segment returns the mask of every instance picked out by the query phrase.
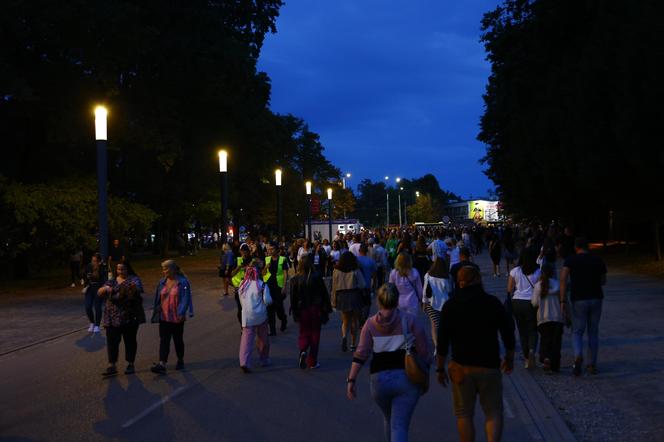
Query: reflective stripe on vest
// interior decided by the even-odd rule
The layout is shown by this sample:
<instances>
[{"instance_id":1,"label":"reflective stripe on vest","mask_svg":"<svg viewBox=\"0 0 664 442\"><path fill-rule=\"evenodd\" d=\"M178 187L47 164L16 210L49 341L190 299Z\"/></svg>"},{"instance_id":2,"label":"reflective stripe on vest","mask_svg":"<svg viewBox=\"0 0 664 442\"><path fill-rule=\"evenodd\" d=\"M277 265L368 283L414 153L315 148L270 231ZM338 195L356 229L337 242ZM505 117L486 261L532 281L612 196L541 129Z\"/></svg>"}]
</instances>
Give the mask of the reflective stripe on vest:
<instances>
[{"instance_id":1,"label":"reflective stripe on vest","mask_svg":"<svg viewBox=\"0 0 664 442\"><path fill-rule=\"evenodd\" d=\"M241 268L239 272L233 276L231 281L233 286L237 288L239 287L245 275L245 270L242 266L242 259L244 258L239 257L238 256L236 266L237 264L237 268Z\"/></svg>"},{"instance_id":2,"label":"reflective stripe on vest","mask_svg":"<svg viewBox=\"0 0 664 442\"><path fill-rule=\"evenodd\" d=\"M277 284L280 288L284 288L284 277L283 264L285 260L285 257L279 255L278 264L277 274L276 276L277 280ZM271 262L272 256L267 256L265 263L265 267L267 271L263 278L263 279L266 284L271 276L271 274L269 270L269 266Z\"/></svg>"}]
</instances>

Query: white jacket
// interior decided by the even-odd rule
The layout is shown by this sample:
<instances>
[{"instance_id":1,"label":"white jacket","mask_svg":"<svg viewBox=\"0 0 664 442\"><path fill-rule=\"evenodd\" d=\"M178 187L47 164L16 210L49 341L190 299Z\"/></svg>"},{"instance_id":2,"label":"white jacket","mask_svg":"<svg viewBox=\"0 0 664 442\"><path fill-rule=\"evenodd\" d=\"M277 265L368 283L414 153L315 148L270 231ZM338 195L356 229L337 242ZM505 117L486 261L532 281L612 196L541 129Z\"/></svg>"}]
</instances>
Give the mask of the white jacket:
<instances>
[{"instance_id":1,"label":"white jacket","mask_svg":"<svg viewBox=\"0 0 664 442\"><path fill-rule=\"evenodd\" d=\"M422 301L425 304L430 304L435 310L440 311L445 303L449 298L449 294L451 290L451 285L449 279L433 277L426 273L424 279L424 283ZM427 287L431 287L432 297L428 298L426 294L427 292Z\"/></svg>"},{"instance_id":2,"label":"white jacket","mask_svg":"<svg viewBox=\"0 0 664 442\"><path fill-rule=\"evenodd\" d=\"M258 288L256 282L252 282L245 290L241 290L239 296L242 309L242 327L249 327L261 325L267 320L267 305L271 304L271 298L268 286L262 281L258 281ZM266 298L270 301L265 303Z\"/></svg>"}]
</instances>

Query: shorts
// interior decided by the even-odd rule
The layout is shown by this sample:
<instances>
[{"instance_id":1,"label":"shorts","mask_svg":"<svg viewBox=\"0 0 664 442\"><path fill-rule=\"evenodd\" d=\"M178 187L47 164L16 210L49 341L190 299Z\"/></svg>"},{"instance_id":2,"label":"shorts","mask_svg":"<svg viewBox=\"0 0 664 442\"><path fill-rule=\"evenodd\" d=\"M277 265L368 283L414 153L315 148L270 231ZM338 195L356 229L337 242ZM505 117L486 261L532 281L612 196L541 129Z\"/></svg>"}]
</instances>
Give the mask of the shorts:
<instances>
[{"instance_id":1,"label":"shorts","mask_svg":"<svg viewBox=\"0 0 664 442\"><path fill-rule=\"evenodd\" d=\"M467 373L462 384L451 383L452 387L454 413L456 417L473 417L475 408L476 397L479 395L480 404L484 413L487 418L501 417L503 413L502 384L502 376L500 370L496 369L486 369L486 371L480 371Z\"/></svg>"}]
</instances>

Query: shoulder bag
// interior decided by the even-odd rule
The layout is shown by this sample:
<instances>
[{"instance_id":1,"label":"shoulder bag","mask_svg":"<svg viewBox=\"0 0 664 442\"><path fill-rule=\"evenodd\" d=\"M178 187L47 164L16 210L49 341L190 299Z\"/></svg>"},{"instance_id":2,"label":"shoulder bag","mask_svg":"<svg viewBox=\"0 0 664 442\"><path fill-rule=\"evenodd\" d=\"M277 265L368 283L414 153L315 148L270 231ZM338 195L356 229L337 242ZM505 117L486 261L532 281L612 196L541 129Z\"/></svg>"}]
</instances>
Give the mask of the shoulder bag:
<instances>
[{"instance_id":1,"label":"shoulder bag","mask_svg":"<svg viewBox=\"0 0 664 442\"><path fill-rule=\"evenodd\" d=\"M421 388L421 394L425 394L429 388L429 364L419 355L414 350L414 336L410 334L408 330L406 316L401 312L402 333L403 332L405 342L404 343L405 354L404 367L406 375L410 382Z\"/></svg>"}]
</instances>

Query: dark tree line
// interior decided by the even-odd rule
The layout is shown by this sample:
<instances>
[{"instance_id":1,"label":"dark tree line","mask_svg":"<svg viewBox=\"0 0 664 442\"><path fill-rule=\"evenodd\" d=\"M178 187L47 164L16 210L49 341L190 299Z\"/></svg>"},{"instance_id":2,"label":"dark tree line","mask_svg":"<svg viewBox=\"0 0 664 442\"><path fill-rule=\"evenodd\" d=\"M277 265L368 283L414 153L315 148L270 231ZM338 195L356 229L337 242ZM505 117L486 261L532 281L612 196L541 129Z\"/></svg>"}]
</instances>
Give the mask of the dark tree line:
<instances>
[{"instance_id":1,"label":"dark tree line","mask_svg":"<svg viewBox=\"0 0 664 442\"><path fill-rule=\"evenodd\" d=\"M164 246L171 242L174 233L195 223L212 227L218 225L220 205L217 151L221 146L229 150L230 216L242 215L241 223L275 223L274 169L278 166L284 170L284 213L302 212L304 198L303 178L311 179L323 190L329 181L338 181L339 170L326 159L319 138L302 119L289 115L279 115L269 111L270 78L255 68L265 35L274 31L282 0L240 0L236 1L194 0L165 2L156 0L70 0L62 3L43 0L13 0L0 4L0 131L3 159L0 163L0 210L8 220L14 210L6 197L12 184L43 184L56 189L71 185L72 180L82 180L94 187L95 163L93 109L98 102L109 107L109 194L156 212L156 231ZM4 254L11 253L6 246L12 228L0 226ZM286 231L295 231L300 227L296 218L284 216ZM47 240L28 228L29 244ZM77 211L87 200L88 194L69 210ZM113 236L127 235L131 232L117 228ZM90 234L88 223L80 227Z\"/></svg>"},{"instance_id":2,"label":"dark tree line","mask_svg":"<svg viewBox=\"0 0 664 442\"><path fill-rule=\"evenodd\" d=\"M507 212L519 217L547 220L558 219L601 238L626 233L625 226L648 223L657 233L664 216L662 174L664 159L661 137L663 89L659 66L664 54L664 34L661 23L664 4L653 0L624 1L612 0L509 0L483 17L482 37L492 69L485 95L485 109L478 138L487 145L486 172L496 185L498 194Z\"/></svg>"}]
</instances>

